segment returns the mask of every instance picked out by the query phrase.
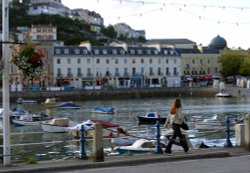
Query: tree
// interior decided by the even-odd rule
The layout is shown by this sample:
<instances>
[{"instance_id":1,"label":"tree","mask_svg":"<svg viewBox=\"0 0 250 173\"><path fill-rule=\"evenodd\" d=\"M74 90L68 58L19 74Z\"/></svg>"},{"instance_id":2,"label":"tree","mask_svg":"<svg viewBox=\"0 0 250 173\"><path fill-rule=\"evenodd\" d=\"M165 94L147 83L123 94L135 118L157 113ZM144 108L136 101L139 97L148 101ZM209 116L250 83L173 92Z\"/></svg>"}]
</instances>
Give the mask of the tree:
<instances>
[{"instance_id":1,"label":"tree","mask_svg":"<svg viewBox=\"0 0 250 173\"><path fill-rule=\"evenodd\" d=\"M249 54L244 57L244 62L242 63L241 64L239 72L240 75L245 76L250 76L250 54L248 53Z\"/></svg>"},{"instance_id":2,"label":"tree","mask_svg":"<svg viewBox=\"0 0 250 173\"><path fill-rule=\"evenodd\" d=\"M117 33L112 25L110 25L107 27L102 29L102 33L106 36L108 36L110 38L117 38Z\"/></svg>"},{"instance_id":3,"label":"tree","mask_svg":"<svg viewBox=\"0 0 250 173\"><path fill-rule=\"evenodd\" d=\"M219 64L220 62L222 66L222 70L221 73L224 77L229 76L235 76L240 74L240 70L241 66L244 61L244 57L242 53L241 52L243 51L232 50L222 51L220 58L219 56Z\"/></svg>"}]
</instances>

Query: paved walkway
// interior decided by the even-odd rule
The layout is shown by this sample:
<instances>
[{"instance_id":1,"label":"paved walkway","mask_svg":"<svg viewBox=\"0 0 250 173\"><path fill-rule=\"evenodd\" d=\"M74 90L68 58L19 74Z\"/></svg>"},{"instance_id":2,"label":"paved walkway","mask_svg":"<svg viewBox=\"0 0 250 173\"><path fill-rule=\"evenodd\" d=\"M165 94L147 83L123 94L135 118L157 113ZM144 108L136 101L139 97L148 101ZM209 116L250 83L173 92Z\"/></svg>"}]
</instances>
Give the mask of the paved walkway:
<instances>
[{"instance_id":1,"label":"paved walkway","mask_svg":"<svg viewBox=\"0 0 250 173\"><path fill-rule=\"evenodd\" d=\"M250 152L245 150L245 148L241 147L221 147L223 148L215 147L217 148L195 149L191 150L191 154L186 154L182 151L174 152L172 157L165 154L158 154L154 153L133 155L131 156L105 156L104 161L100 162L95 162L90 159L83 160L75 159L64 160L52 161L41 162L34 164L15 164L8 166L0 166L0 172L8 173L12 173L43 172L57 172L57 170L61 170L88 169L105 167L120 166L127 166L145 164L161 162L168 162L182 160L199 159L210 158L233 157L245 155L250 155Z\"/></svg>"},{"instance_id":2,"label":"paved walkway","mask_svg":"<svg viewBox=\"0 0 250 173\"><path fill-rule=\"evenodd\" d=\"M250 89L243 88L232 85L227 85L226 87L226 91L233 96L238 97L246 97L250 98Z\"/></svg>"}]
</instances>

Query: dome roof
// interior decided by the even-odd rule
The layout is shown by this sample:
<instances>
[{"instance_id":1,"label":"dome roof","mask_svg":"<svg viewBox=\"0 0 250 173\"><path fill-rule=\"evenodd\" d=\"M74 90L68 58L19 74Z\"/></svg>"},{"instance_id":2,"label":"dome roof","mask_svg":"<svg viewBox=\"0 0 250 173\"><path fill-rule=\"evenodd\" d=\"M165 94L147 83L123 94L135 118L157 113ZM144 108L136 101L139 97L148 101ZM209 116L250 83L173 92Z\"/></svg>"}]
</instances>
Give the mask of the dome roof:
<instances>
[{"instance_id":1,"label":"dome roof","mask_svg":"<svg viewBox=\"0 0 250 173\"><path fill-rule=\"evenodd\" d=\"M221 38L218 34L218 36L212 39L209 45L210 48L219 49L223 49L227 47L227 43L225 39L222 37Z\"/></svg>"}]
</instances>

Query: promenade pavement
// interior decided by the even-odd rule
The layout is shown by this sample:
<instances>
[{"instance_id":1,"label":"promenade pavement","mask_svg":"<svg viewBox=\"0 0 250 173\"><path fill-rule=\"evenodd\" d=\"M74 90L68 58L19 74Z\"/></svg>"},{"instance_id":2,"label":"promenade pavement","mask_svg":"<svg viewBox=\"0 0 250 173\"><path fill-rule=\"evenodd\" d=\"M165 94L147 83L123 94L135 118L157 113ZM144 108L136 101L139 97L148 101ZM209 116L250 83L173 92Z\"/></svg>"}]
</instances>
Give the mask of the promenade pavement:
<instances>
[{"instance_id":1,"label":"promenade pavement","mask_svg":"<svg viewBox=\"0 0 250 173\"><path fill-rule=\"evenodd\" d=\"M105 156L103 161L99 162L95 162L91 159L86 159L82 160L77 158L67 159L69 160L47 161L39 162L35 164L27 164L23 163L19 164L14 164L7 166L0 165L0 172L9 173L18 173L37 172L35 173L44 172L55 172L65 170L71 170L80 169L82 170L87 169L107 167L122 166L128 166L145 164L149 164L163 162L170 162L184 160L197 159L212 158L233 157L245 155L250 155L250 152L243 147L212 147L208 148L201 149L203 148L192 149L190 154L187 154L182 151L177 151L173 152L174 156L169 156L165 154L150 153L146 154L140 154L129 156Z\"/></svg>"}]
</instances>

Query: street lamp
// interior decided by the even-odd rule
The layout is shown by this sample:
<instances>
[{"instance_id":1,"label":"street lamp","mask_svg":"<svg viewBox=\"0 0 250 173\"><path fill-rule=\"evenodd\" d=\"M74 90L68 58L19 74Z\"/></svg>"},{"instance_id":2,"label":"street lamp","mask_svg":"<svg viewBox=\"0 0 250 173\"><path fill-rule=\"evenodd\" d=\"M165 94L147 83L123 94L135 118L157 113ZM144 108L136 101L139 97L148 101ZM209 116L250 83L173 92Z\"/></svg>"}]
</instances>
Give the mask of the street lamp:
<instances>
[{"instance_id":1,"label":"street lamp","mask_svg":"<svg viewBox=\"0 0 250 173\"><path fill-rule=\"evenodd\" d=\"M9 86L9 43L8 45L9 37L9 4L8 0L3 0L2 3L2 43L3 41L2 48L2 57L3 65L4 65L2 78L3 80L2 96L3 110L4 108L3 115L3 164L5 165L9 165L11 164L10 157L10 122L9 111L10 107Z\"/></svg>"}]
</instances>

